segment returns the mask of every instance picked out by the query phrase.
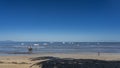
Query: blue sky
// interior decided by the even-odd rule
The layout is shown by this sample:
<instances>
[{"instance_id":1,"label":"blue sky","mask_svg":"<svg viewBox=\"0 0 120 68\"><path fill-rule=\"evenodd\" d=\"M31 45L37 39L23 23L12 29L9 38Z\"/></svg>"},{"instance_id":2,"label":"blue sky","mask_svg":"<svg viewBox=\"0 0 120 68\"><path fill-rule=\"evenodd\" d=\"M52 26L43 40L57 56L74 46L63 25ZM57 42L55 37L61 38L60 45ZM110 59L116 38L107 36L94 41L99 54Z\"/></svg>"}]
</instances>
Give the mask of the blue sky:
<instances>
[{"instance_id":1,"label":"blue sky","mask_svg":"<svg viewBox=\"0 0 120 68\"><path fill-rule=\"evenodd\" d=\"M120 22L120 1L118 0L0 0L0 40L6 40L25 41L120 41L120 26L119 28Z\"/></svg>"}]
</instances>

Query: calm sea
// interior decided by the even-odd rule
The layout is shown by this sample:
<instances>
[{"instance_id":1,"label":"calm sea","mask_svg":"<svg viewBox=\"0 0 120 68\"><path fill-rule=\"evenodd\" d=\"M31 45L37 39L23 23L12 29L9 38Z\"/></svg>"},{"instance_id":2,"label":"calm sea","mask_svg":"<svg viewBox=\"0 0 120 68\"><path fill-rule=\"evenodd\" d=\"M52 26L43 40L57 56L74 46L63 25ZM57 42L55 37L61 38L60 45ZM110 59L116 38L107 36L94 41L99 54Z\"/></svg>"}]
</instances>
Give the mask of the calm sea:
<instances>
[{"instance_id":1,"label":"calm sea","mask_svg":"<svg viewBox=\"0 0 120 68\"><path fill-rule=\"evenodd\" d=\"M100 52L103 53L120 53L120 42L0 42L0 54L27 54L28 52L28 47L32 47L33 49L33 53L89 53L87 52L91 53L89 52L94 53Z\"/></svg>"}]
</instances>

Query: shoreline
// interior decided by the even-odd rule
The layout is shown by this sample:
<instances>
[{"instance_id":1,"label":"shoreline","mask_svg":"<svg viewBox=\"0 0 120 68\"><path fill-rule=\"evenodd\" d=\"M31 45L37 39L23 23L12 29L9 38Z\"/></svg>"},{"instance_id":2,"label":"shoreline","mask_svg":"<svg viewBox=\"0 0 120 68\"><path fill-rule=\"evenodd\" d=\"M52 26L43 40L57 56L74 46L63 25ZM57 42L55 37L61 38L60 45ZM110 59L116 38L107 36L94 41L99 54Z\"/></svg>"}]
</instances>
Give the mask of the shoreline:
<instances>
[{"instance_id":1,"label":"shoreline","mask_svg":"<svg viewBox=\"0 0 120 68\"><path fill-rule=\"evenodd\" d=\"M31 58L35 57L48 56L58 57L65 58L74 58L87 59L93 59L106 60L120 60L119 56L120 58L120 53L100 53L100 55L97 54L99 53L40 53L38 54L6 54L0 55L0 57L26 57Z\"/></svg>"}]
</instances>

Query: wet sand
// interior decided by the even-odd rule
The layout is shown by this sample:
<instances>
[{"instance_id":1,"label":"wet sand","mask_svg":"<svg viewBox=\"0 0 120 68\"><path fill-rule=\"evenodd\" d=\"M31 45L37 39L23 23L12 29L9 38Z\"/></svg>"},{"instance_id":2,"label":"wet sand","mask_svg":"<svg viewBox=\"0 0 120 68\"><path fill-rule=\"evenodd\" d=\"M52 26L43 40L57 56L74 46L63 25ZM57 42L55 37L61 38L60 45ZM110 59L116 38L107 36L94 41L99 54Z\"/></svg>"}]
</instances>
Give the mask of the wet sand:
<instances>
[{"instance_id":1,"label":"wet sand","mask_svg":"<svg viewBox=\"0 0 120 68\"><path fill-rule=\"evenodd\" d=\"M45 56L51 56L63 58L69 58L84 59L91 59L106 60L120 60L120 54L105 53L103 54L104 53L100 54L100 55L99 57L97 53L91 53L83 54L85 53L79 54L81 53L77 54L79 53L75 54L60 54L62 53L58 54L53 53L55 54L51 53L48 53L50 54L35 54L27 55L23 55L17 56L19 55L11 56L0 56L0 68L30 68L28 67L35 63L38 61L31 61L30 58L40 57ZM40 68L36 66L34 67L32 68Z\"/></svg>"}]
</instances>

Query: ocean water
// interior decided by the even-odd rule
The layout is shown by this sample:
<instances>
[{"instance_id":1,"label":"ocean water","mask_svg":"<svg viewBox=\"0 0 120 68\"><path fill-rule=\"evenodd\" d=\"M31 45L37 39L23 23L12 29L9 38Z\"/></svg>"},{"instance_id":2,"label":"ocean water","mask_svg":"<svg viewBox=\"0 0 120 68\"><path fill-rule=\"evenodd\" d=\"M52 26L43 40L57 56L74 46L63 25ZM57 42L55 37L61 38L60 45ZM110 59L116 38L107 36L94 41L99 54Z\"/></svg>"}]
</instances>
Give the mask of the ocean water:
<instances>
[{"instance_id":1,"label":"ocean water","mask_svg":"<svg viewBox=\"0 0 120 68\"><path fill-rule=\"evenodd\" d=\"M34 54L39 53L95 53L99 52L104 53L120 53L120 42L10 42L6 41L8 42L0 42L0 54L28 54L28 47L32 47L33 49L33 53L36 53Z\"/></svg>"}]
</instances>

